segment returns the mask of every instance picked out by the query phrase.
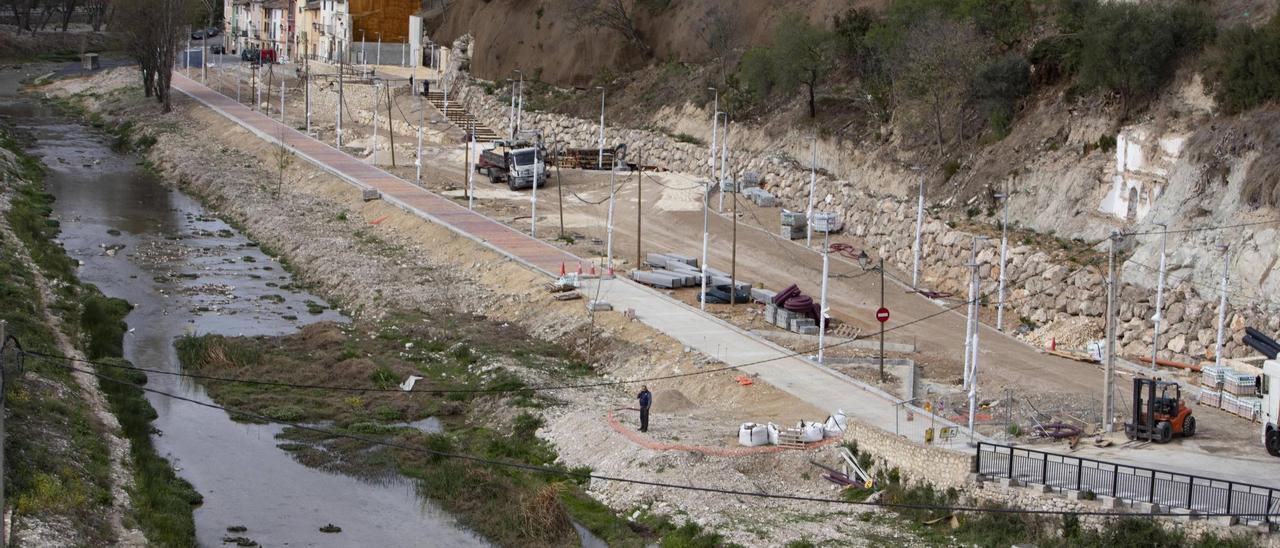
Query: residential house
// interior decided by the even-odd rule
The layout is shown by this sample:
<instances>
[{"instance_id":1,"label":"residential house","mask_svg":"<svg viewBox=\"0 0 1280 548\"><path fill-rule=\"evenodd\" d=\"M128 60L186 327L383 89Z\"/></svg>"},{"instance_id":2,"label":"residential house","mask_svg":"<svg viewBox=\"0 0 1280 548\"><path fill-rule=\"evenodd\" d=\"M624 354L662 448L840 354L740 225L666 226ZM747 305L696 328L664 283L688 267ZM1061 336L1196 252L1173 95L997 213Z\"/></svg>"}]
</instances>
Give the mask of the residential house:
<instances>
[{"instance_id":1,"label":"residential house","mask_svg":"<svg viewBox=\"0 0 1280 548\"><path fill-rule=\"evenodd\" d=\"M263 2L264 16L263 37L260 48L274 50L276 54L276 58L282 62L286 62L291 54L293 13L292 0L269 0Z\"/></svg>"},{"instance_id":2,"label":"residential house","mask_svg":"<svg viewBox=\"0 0 1280 548\"><path fill-rule=\"evenodd\" d=\"M344 0L319 0L318 25L312 26L317 32L315 51L318 59L333 62L339 60L339 55L345 55L349 50L352 40L352 25L348 2Z\"/></svg>"}]
</instances>

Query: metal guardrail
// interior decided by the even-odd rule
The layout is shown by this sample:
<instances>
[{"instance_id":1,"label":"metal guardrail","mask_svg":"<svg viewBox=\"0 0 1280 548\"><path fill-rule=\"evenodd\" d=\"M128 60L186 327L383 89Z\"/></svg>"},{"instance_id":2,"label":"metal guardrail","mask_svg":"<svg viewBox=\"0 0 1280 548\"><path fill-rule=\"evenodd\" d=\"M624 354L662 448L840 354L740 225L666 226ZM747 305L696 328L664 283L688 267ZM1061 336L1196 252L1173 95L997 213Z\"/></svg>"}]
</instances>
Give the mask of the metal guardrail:
<instances>
[{"instance_id":1,"label":"metal guardrail","mask_svg":"<svg viewBox=\"0 0 1280 548\"><path fill-rule=\"evenodd\" d=\"M1272 521L1270 516L1280 516L1280 490L1256 485L1179 473L995 444L979 442L977 453L977 472L985 477L1004 478L1078 491L1090 491L1099 496L1109 496L1130 501L1155 504L1169 508L1183 508L1207 514L1235 514L1248 521Z\"/></svg>"}]
</instances>

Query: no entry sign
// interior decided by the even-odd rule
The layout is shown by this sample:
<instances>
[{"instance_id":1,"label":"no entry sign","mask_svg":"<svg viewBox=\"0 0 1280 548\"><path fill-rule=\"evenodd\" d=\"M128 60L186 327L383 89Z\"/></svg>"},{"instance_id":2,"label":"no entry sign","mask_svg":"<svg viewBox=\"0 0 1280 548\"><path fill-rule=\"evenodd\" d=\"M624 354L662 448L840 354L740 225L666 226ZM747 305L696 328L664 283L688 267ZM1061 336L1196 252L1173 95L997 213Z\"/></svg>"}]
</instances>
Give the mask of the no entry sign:
<instances>
[{"instance_id":1,"label":"no entry sign","mask_svg":"<svg viewBox=\"0 0 1280 548\"><path fill-rule=\"evenodd\" d=\"M888 321L890 317L890 313L888 309L884 307L880 307L876 312L876 318L879 322L883 323Z\"/></svg>"}]
</instances>

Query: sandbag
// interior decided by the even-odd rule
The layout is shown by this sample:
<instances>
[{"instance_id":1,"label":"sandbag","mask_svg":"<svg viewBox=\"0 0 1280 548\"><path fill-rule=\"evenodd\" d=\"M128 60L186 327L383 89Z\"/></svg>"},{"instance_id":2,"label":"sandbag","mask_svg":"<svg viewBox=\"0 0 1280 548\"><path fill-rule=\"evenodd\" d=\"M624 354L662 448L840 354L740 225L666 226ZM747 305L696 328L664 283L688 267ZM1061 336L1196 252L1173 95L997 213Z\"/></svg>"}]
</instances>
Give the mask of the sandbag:
<instances>
[{"instance_id":1,"label":"sandbag","mask_svg":"<svg viewBox=\"0 0 1280 548\"><path fill-rule=\"evenodd\" d=\"M835 437L841 435L847 428L847 417L842 409L838 409L835 415L829 416L824 425L824 429L827 437Z\"/></svg>"},{"instance_id":2,"label":"sandbag","mask_svg":"<svg viewBox=\"0 0 1280 548\"><path fill-rule=\"evenodd\" d=\"M763 445L769 443L769 434L766 426L753 423L743 423L740 428L739 435L739 444L744 446L751 447Z\"/></svg>"},{"instance_id":3,"label":"sandbag","mask_svg":"<svg viewBox=\"0 0 1280 548\"><path fill-rule=\"evenodd\" d=\"M779 442L779 438L780 430L774 423L770 422L767 426L768 434L768 443L771 445L777 445Z\"/></svg>"},{"instance_id":4,"label":"sandbag","mask_svg":"<svg viewBox=\"0 0 1280 548\"><path fill-rule=\"evenodd\" d=\"M801 421L798 426L801 432L800 441L808 443L820 441L824 438L825 432L822 424L814 422L806 423Z\"/></svg>"}]
</instances>

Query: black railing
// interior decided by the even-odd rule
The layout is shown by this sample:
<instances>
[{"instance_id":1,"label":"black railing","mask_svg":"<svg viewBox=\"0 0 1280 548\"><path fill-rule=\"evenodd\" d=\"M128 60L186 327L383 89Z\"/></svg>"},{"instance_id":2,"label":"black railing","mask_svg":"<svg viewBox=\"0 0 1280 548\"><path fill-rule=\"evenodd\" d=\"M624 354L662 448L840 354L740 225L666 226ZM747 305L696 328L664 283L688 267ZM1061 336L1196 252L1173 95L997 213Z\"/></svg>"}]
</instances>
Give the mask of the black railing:
<instances>
[{"instance_id":1,"label":"black railing","mask_svg":"<svg viewBox=\"0 0 1280 548\"><path fill-rule=\"evenodd\" d=\"M1238 482L1170 472L1134 466L1002 445L978 443L977 472L985 477L1004 478L1082 492L1089 491L1097 495L1157 505L1168 508L1183 508L1206 514L1235 514L1248 521L1271 521L1269 516L1280 515L1280 490Z\"/></svg>"}]
</instances>

